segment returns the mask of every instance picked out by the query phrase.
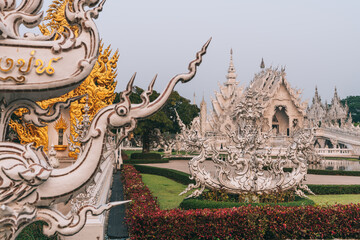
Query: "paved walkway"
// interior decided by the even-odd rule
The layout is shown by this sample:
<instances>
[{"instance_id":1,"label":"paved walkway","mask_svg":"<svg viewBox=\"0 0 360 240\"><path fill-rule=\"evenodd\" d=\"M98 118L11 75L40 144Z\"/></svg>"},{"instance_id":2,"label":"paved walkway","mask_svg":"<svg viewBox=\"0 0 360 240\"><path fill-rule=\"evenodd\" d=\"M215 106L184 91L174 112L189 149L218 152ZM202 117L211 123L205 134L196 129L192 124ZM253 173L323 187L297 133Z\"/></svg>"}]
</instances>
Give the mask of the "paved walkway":
<instances>
[{"instance_id":1,"label":"paved walkway","mask_svg":"<svg viewBox=\"0 0 360 240\"><path fill-rule=\"evenodd\" d=\"M108 226L107 233L108 239L115 240L129 239L128 238L129 236L127 226L125 220L125 214L126 204L122 204L124 205L116 206L110 209L108 221ZM110 200L110 202L119 201L120 201L124 200L123 187L121 180L120 172L116 172L113 177L112 190Z\"/></svg>"},{"instance_id":2,"label":"paved walkway","mask_svg":"<svg viewBox=\"0 0 360 240\"><path fill-rule=\"evenodd\" d=\"M348 176L344 176L322 175L317 175L307 174L305 183L308 184L312 184L333 185L360 185L360 177ZM186 160L172 160L168 163L150 164L145 164L148 166L152 166L156 167L173 169L187 173L189 173L188 162L190 161ZM211 161L206 161L206 167L209 171L213 171L215 169L214 168Z\"/></svg>"}]
</instances>

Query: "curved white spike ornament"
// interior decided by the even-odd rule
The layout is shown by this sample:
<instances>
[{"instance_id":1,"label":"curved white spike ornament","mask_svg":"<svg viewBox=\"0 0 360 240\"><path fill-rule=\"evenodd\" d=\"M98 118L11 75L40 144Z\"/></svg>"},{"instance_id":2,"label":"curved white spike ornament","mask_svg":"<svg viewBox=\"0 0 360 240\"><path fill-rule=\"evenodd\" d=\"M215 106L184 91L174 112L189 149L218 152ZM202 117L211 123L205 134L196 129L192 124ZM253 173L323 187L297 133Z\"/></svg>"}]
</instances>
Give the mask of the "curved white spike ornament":
<instances>
[{"instance_id":1,"label":"curved white spike ornament","mask_svg":"<svg viewBox=\"0 0 360 240\"><path fill-rule=\"evenodd\" d=\"M57 233L61 235L72 235L81 230L86 222L86 213L90 212L94 215L98 215L113 206L125 203L127 201L110 203L103 206L84 205L71 216L64 216L54 208L54 203L67 202L78 195L85 192L86 188L92 184L98 172L104 153L105 140L111 129L121 129L118 146L131 130L135 128L137 119L144 118L156 112L163 106L178 82L187 82L193 78L211 40L207 41L190 64L188 73L180 74L171 79L163 92L153 102L149 100L156 77L151 82L148 89L141 96L143 103L132 105L129 98L131 93L135 75L131 79L126 90L120 94L121 102L105 107L96 114L86 132L79 140L82 146L82 151L74 165L60 169L52 168L46 155L41 147L36 149L30 144L25 146L15 143L5 142L6 130L11 114L19 108L25 108L29 110L24 116L24 121L37 126L44 126L58 119L62 108L70 107L71 102L81 97L72 98L62 103L57 103L51 108L43 110L34 102L59 96L75 88L87 77L96 61L99 47L99 37L93 18L97 18L106 0L74 0L71 9L68 5L65 11L68 23L79 25L79 32L77 36L69 29L55 41L55 33L50 36L37 36L33 34L19 35L19 25L23 24L27 27L36 27L42 18L42 13L37 14L42 5L43 0L24 0L17 8L14 0L0 0L0 45L2 56L0 56L0 172L0 239L14 239L22 228L36 220L45 221L44 233L50 235Z\"/></svg>"},{"instance_id":2,"label":"curved white spike ornament","mask_svg":"<svg viewBox=\"0 0 360 240\"><path fill-rule=\"evenodd\" d=\"M216 190L221 190L235 194L257 194L272 193L280 191L294 190L296 194L302 197L306 197L303 191L304 190L311 194L312 192L303 182L307 173L308 160L314 155L313 143L313 129L302 129L295 133L292 141L285 153L280 153L274 159L271 155L271 148L266 146L270 133L262 133L260 129L262 124L261 111L261 105L256 102L260 93L256 93L249 91L235 109L233 116L239 130L235 133L230 131L231 127L225 126L228 130L227 134L231 143L222 151L217 150L212 138L208 139L199 137L194 142L194 134L182 137L192 147L196 142L201 150L200 155L195 157L189 161L189 168L191 176L195 181L195 184L190 184L180 195L187 193L191 190L196 189L188 198L199 196L205 188ZM215 174L202 165L206 159L211 159L216 169ZM290 162L293 168L291 172L284 172L284 165ZM219 153L228 156L225 158Z\"/></svg>"}]
</instances>

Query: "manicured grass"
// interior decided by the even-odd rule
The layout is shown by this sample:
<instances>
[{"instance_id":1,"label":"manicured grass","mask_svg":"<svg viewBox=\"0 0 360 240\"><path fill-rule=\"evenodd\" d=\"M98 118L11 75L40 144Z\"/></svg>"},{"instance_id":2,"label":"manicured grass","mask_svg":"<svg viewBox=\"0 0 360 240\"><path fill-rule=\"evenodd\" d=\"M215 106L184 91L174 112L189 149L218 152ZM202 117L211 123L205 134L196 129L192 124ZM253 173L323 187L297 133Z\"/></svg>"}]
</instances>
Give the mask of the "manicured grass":
<instances>
[{"instance_id":1,"label":"manicured grass","mask_svg":"<svg viewBox=\"0 0 360 240\"><path fill-rule=\"evenodd\" d=\"M330 205L341 204L360 203L360 194L345 194L341 195L315 195L317 196L308 195L309 198L315 202L315 204L320 205Z\"/></svg>"},{"instance_id":2,"label":"manicured grass","mask_svg":"<svg viewBox=\"0 0 360 240\"><path fill-rule=\"evenodd\" d=\"M176 182L165 177L156 175L146 174L141 174L143 181L148 187L155 197L157 197L160 207L162 210L177 208L186 196L178 196L187 186Z\"/></svg>"},{"instance_id":3,"label":"manicured grass","mask_svg":"<svg viewBox=\"0 0 360 240\"><path fill-rule=\"evenodd\" d=\"M183 184L178 183L168 178L161 176L149 174L141 174L144 182L149 188L153 195L157 197L159 204L161 209L169 209L178 208L180 204L186 196L179 196L179 193L183 191L187 186ZM308 195L308 197L318 205L328 205L341 204L360 203L360 194L345 194L341 195L315 195L317 196Z\"/></svg>"}]
</instances>

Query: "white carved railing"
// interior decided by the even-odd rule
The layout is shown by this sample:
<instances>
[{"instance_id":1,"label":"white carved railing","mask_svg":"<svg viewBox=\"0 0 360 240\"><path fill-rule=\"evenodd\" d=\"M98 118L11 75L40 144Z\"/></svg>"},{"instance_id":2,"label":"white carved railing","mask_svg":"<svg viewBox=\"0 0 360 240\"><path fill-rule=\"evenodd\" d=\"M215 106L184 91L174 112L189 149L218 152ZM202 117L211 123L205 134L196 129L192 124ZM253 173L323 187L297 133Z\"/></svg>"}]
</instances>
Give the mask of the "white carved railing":
<instances>
[{"instance_id":1,"label":"white carved railing","mask_svg":"<svg viewBox=\"0 0 360 240\"><path fill-rule=\"evenodd\" d=\"M100 166L101 171L97 174L94 180L94 184L90 186L87 190L86 194L81 194L71 201L72 205L72 211L76 212L80 208L85 205L89 204L96 205L102 205L107 203L110 196L110 192L112 177L114 169L114 163L118 156L118 152L115 146L115 142L112 138L108 138L105 144L104 149L103 161ZM102 214L97 216L93 216L89 213L87 217L87 222L84 227L80 232L75 235L67 237L63 237L62 239L67 240L90 239L103 240L105 233L107 224L106 223L106 214L109 212L105 212Z\"/></svg>"},{"instance_id":2,"label":"white carved railing","mask_svg":"<svg viewBox=\"0 0 360 240\"><path fill-rule=\"evenodd\" d=\"M316 136L326 137L332 139L333 139L347 143L353 145L360 145L360 132L358 132L358 130L351 129L335 128L321 128L316 130Z\"/></svg>"},{"instance_id":3,"label":"white carved railing","mask_svg":"<svg viewBox=\"0 0 360 240\"><path fill-rule=\"evenodd\" d=\"M315 150L319 155L324 156L353 156L354 154L353 150L352 149L348 149L332 148L315 148Z\"/></svg>"}]
</instances>

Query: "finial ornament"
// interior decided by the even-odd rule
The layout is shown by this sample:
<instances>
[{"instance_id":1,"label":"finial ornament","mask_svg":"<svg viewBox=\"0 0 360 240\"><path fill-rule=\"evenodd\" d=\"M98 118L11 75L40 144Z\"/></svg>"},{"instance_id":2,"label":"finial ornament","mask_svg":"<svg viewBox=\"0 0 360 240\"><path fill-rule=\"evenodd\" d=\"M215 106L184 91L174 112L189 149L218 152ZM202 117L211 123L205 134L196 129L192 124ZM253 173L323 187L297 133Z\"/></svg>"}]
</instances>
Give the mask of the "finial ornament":
<instances>
[{"instance_id":1,"label":"finial ornament","mask_svg":"<svg viewBox=\"0 0 360 240\"><path fill-rule=\"evenodd\" d=\"M261 69L264 69L265 68L265 64L263 58L262 58L260 66Z\"/></svg>"},{"instance_id":2,"label":"finial ornament","mask_svg":"<svg viewBox=\"0 0 360 240\"><path fill-rule=\"evenodd\" d=\"M237 76L233 62L233 51L231 48L230 53L230 61L228 70L228 74L226 76L227 80L228 80L226 84L230 85L232 84L236 84L236 78Z\"/></svg>"}]
</instances>

